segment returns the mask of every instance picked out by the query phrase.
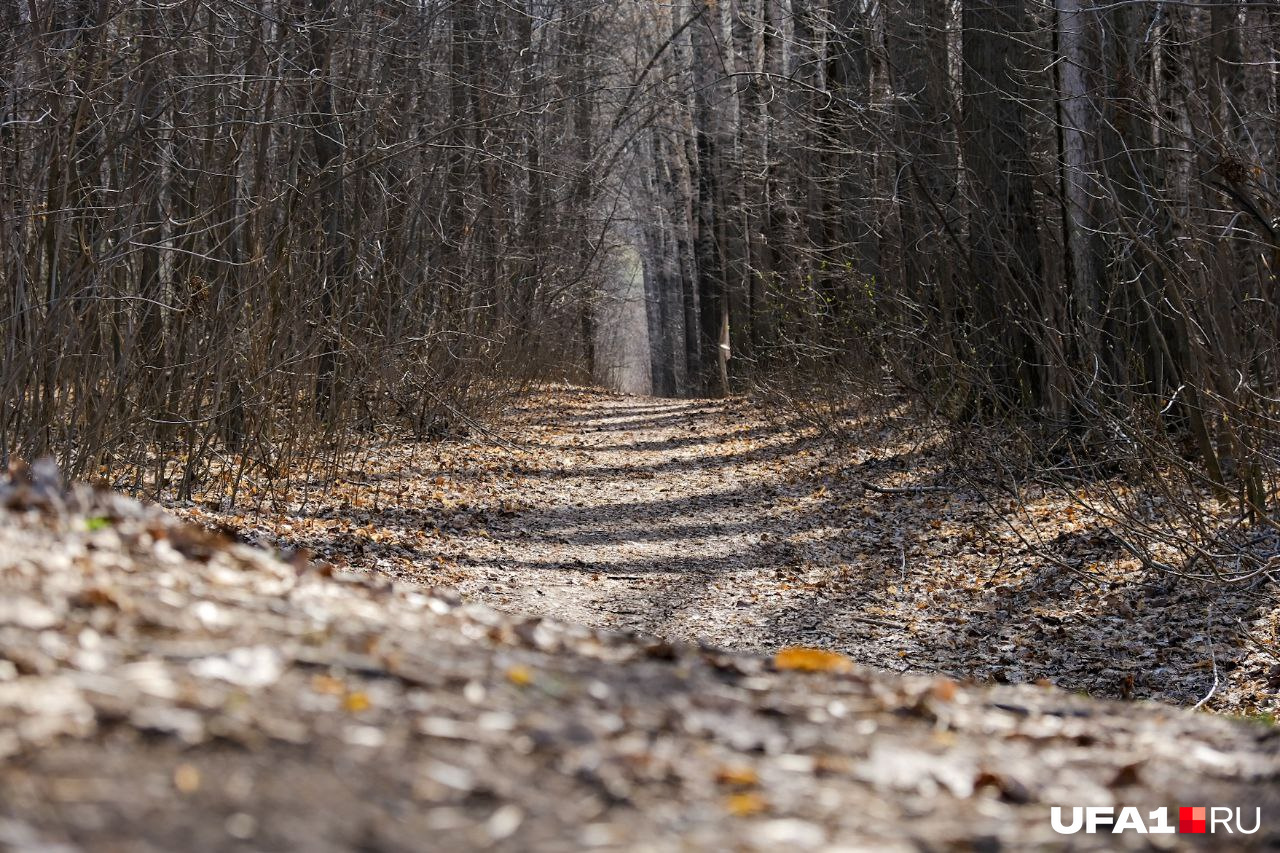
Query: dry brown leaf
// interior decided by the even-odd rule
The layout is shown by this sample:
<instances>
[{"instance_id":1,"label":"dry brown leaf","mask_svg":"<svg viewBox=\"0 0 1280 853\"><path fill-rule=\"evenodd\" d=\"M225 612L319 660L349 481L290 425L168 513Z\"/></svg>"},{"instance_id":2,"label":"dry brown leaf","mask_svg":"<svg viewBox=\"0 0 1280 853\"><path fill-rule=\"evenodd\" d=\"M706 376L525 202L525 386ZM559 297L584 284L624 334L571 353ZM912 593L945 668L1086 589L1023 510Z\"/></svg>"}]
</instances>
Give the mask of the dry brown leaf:
<instances>
[{"instance_id":1,"label":"dry brown leaf","mask_svg":"<svg viewBox=\"0 0 1280 853\"><path fill-rule=\"evenodd\" d=\"M760 814L768 809L767 801L759 794L754 792L745 792L731 795L726 799L726 808L733 816L744 817Z\"/></svg>"},{"instance_id":2,"label":"dry brown leaf","mask_svg":"<svg viewBox=\"0 0 1280 853\"><path fill-rule=\"evenodd\" d=\"M506 672L506 677L508 681L517 686L522 687L526 686L532 683L533 679L533 672L528 668L521 665L515 665L508 668Z\"/></svg>"},{"instance_id":3,"label":"dry brown leaf","mask_svg":"<svg viewBox=\"0 0 1280 853\"><path fill-rule=\"evenodd\" d=\"M933 683L931 690L932 697L940 701L947 702L953 701L957 693L958 687L955 681L943 678Z\"/></svg>"},{"instance_id":4,"label":"dry brown leaf","mask_svg":"<svg viewBox=\"0 0 1280 853\"><path fill-rule=\"evenodd\" d=\"M745 788L753 787L759 784L759 778L754 768L746 765L727 765L718 769L715 776L716 783L723 786Z\"/></svg>"},{"instance_id":5,"label":"dry brown leaf","mask_svg":"<svg viewBox=\"0 0 1280 853\"><path fill-rule=\"evenodd\" d=\"M312 691L320 694L333 695L342 695L345 691L345 685L338 679L328 675L319 674L312 677L310 684Z\"/></svg>"},{"instance_id":6,"label":"dry brown leaf","mask_svg":"<svg viewBox=\"0 0 1280 853\"><path fill-rule=\"evenodd\" d=\"M184 794L192 794L199 789L201 782L201 776L199 771L194 765L183 763L176 766L173 773L173 784L178 791Z\"/></svg>"},{"instance_id":7,"label":"dry brown leaf","mask_svg":"<svg viewBox=\"0 0 1280 853\"><path fill-rule=\"evenodd\" d=\"M788 647L779 650L774 657L774 667L780 670L792 670L810 672L847 672L853 670L853 662L843 655L828 650L804 647Z\"/></svg>"}]
</instances>

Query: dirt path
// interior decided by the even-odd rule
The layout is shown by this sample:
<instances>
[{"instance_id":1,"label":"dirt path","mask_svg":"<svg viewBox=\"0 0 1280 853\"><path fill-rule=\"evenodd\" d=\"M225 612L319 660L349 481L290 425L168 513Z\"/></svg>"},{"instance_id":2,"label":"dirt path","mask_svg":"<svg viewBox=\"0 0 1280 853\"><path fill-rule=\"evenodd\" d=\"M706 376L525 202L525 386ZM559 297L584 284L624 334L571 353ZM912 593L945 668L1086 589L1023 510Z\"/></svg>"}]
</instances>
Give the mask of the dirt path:
<instances>
[{"instance_id":1,"label":"dirt path","mask_svg":"<svg viewBox=\"0 0 1280 853\"><path fill-rule=\"evenodd\" d=\"M830 648L875 668L1010 683L1045 682L1103 697L1157 700L1262 718L1280 712L1280 592L1261 575L1252 587L1203 586L1146 570L1111 536L1106 518L1088 508L1096 493L1115 483L1083 484L1071 494L1023 475L1012 492L1010 478L962 466L939 432L893 409L849 414L839 445L805 424L769 416L748 401L666 400L559 387L522 399L501 425L506 441L491 435L417 444L387 433L335 477L318 478L285 500L264 499L256 512L208 499L172 508L195 521L220 524L266 544L301 547L332 563L418 583L459 589L465 597L516 614L546 615L572 622L767 654L788 644ZM1135 493L1136 502L1153 506L1159 497Z\"/></svg>"},{"instance_id":2,"label":"dirt path","mask_svg":"<svg viewBox=\"0 0 1280 853\"><path fill-rule=\"evenodd\" d=\"M564 412L536 430L533 441L544 444L548 463L525 478L522 497L532 506L508 522L488 528L492 543L470 542L470 558L479 570L462 587L463 593L507 609L551 615L573 621L675 637L698 638L726 647L763 648L779 643L778 631L756 587L783 569L786 562L771 545L796 530L795 520L782 505L786 490L778 484L780 464L797 436L768 429L740 408L713 402L603 397Z\"/></svg>"},{"instance_id":3,"label":"dirt path","mask_svg":"<svg viewBox=\"0 0 1280 853\"><path fill-rule=\"evenodd\" d=\"M1182 805L1239 809L1249 836L1153 835L1159 849L1275 850L1280 744L1274 729L1151 704L1109 703L1038 686L967 686L943 677L899 677L859 667L840 655L797 648L771 657L736 654L497 611L377 573L276 556L181 522L159 509L81 485L64 491L52 472L0 480L0 850L23 851L471 851L772 851L1157 850L1138 832L1060 837L1050 826L1050 806L1111 805L1147 820L1158 808L1175 825ZM625 545L647 527L680 524L655 510L617 531L617 566L635 564ZM698 577L665 577L668 583L623 599L643 607L687 592ZM547 530L562 539L597 532L615 513L597 508L604 516ZM656 565L682 566L681 551L658 529ZM709 576L717 570L716 547L740 547L714 538L696 546ZM590 609L592 599L565 596L557 606ZM545 515L529 508L512 521L518 527ZM690 615L720 599L690 597ZM387 531L375 527L368 541L384 545ZM686 421L684 409L651 417ZM706 504L687 509L692 529ZM599 605L618 600L603 585ZM473 528L455 513L445 524Z\"/></svg>"},{"instance_id":4,"label":"dirt path","mask_svg":"<svg viewBox=\"0 0 1280 853\"><path fill-rule=\"evenodd\" d=\"M1046 682L1109 697L1158 699L1189 706L1209 694L1209 707L1249 714L1275 713L1277 661L1249 646L1243 631L1266 638L1277 629L1274 590L1210 590L1148 574L1107 534L1105 523L1063 494L1030 485L1015 502L979 472L954 471L938 435L891 413L849 421L851 439L839 449L807 427L770 421L744 401L677 401L570 390L535 399L516 415L532 450L505 485L523 508L466 533L450 551L458 571L447 579L468 597L506 610L707 643L724 648L770 652L787 644L834 648L865 664L892 671L938 672L985 681Z\"/></svg>"}]
</instances>

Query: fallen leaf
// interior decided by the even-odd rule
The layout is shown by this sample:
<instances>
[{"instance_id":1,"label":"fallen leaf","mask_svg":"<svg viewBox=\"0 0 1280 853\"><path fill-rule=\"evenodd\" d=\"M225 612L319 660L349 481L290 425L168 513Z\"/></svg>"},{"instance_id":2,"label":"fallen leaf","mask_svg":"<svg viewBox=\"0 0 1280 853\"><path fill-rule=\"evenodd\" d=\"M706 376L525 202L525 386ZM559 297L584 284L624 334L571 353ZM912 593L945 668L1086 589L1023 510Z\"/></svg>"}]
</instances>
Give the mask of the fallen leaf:
<instances>
[{"instance_id":1,"label":"fallen leaf","mask_svg":"<svg viewBox=\"0 0 1280 853\"><path fill-rule=\"evenodd\" d=\"M183 763L175 767L173 775L173 782L176 789L183 794L191 794L199 789L201 782L201 776L199 770L191 764Z\"/></svg>"},{"instance_id":2,"label":"fallen leaf","mask_svg":"<svg viewBox=\"0 0 1280 853\"><path fill-rule=\"evenodd\" d=\"M744 788L756 786L759 782L759 778L754 768L744 765L722 766L716 773L715 779L718 784L730 787L740 787Z\"/></svg>"},{"instance_id":3,"label":"fallen leaf","mask_svg":"<svg viewBox=\"0 0 1280 853\"><path fill-rule=\"evenodd\" d=\"M317 693L328 695L339 695L345 692L345 687L342 682L338 679L328 675L319 674L312 677L310 684L312 690Z\"/></svg>"},{"instance_id":4,"label":"fallen leaf","mask_svg":"<svg viewBox=\"0 0 1280 853\"><path fill-rule=\"evenodd\" d=\"M760 814L768 809L767 801L759 794L754 792L745 792L731 795L726 799L726 808L733 816L744 817Z\"/></svg>"},{"instance_id":5,"label":"fallen leaf","mask_svg":"<svg viewBox=\"0 0 1280 853\"><path fill-rule=\"evenodd\" d=\"M802 647L788 647L780 650L774 655L774 667L779 670L792 670L810 672L847 672L853 670L853 662L848 658L838 653L822 649Z\"/></svg>"}]
</instances>

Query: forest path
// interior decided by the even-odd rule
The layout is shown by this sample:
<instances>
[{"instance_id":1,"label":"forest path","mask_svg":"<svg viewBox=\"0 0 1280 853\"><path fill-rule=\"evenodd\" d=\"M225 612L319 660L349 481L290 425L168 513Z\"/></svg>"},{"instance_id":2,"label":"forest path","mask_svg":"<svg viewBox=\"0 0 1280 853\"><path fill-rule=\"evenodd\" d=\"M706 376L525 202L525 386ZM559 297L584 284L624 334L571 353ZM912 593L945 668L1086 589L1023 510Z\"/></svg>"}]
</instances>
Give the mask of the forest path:
<instances>
[{"instance_id":1,"label":"forest path","mask_svg":"<svg viewBox=\"0 0 1280 853\"><path fill-rule=\"evenodd\" d=\"M1209 625L1204 589L1145 573L1108 533L1105 519L1082 508L1078 494L1022 482L1017 497L992 472L959 470L940 433L897 410L854 412L844 419L840 444L799 420L769 416L746 400L680 400L618 396L578 388L529 397L516 414L518 434L530 451L505 486L519 496L520 510L467 533L451 549L456 572L446 579L467 597L504 610L763 653L791 645L828 647L881 670L941 673L987 681L1048 682L1098 695L1193 704L1213 690L1211 708L1253 714L1269 707L1274 672L1239 636L1243 624L1264 636L1275 627L1277 612L1242 590L1217 590ZM1085 567L1098 581L1092 586L1062 564Z\"/></svg>"},{"instance_id":2,"label":"forest path","mask_svg":"<svg viewBox=\"0 0 1280 853\"><path fill-rule=\"evenodd\" d=\"M504 523L487 527L488 538L468 543L469 578L460 583L463 594L504 609L684 639L700 639L732 648L771 648L780 643L818 640L799 625L779 625L780 578L789 575L794 555L786 543L809 525L787 503L814 489L800 474L818 460L818 449L804 449L810 438L764 421L742 402L616 397L585 393L558 396L531 409L528 442L543 449L520 489L526 509Z\"/></svg>"},{"instance_id":3,"label":"forest path","mask_svg":"<svg viewBox=\"0 0 1280 853\"><path fill-rule=\"evenodd\" d=\"M424 585L454 587L469 599L509 612L766 653L791 645L827 647L880 669L1017 683L1044 681L1097 695L1192 705L1208 695L1211 710L1257 715L1273 710L1280 669L1269 651L1280 628L1280 610L1266 588L1208 587L1145 571L1110 532L1104 497L1116 482L1080 483L1071 490L963 461L938 429L892 407L843 414L839 442L800 419L769 412L747 400L670 400L559 386L519 398L499 427L507 440L488 434L423 444L389 432L349 459L349 467L257 512L203 502L171 507L181 515L275 545L305 548L323 560ZM1135 489L1134 500L1155 499Z\"/></svg>"},{"instance_id":4,"label":"forest path","mask_svg":"<svg viewBox=\"0 0 1280 853\"><path fill-rule=\"evenodd\" d=\"M512 512L509 494L498 509L458 480L469 471L497 497L514 484L509 464L474 441L416 448L420 465L398 481L366 469L359 482L394 486L394 503L346 492L348 470L322 500L350 500L339 517L318 497L289 510L280 532L341 530L331 545L379 568L359 572L297 558L289 560L184 523L157 508L81 484L65 490L48 470L18 468L0 483L0 700L0 849L21 851L207 850L404 851L635 851L1038 850L1064 847L1049 821L1049 806L1100 801L1129 807L1144 818L1163 807L1199 803L1238 808L1260 834L1234 837L1231 850L1277 849L1276 824L1280 746L1273 729L1152 704L1112 703L1034 686L979 686L931 676L896 676L855 666L844 656L805 649L758 657L501 612L385 576L427 522L424 538L451 548L457 532L502 540L491 516ZM734 480L690 497L686 535L668 529L685 517L655 506L700 479L664 478L666 493L626 495L627 480L588 466L593 452L571 438L539 455L548 463L579 460L578 475L553 478L513 520L516 527L545 522L544 538L516 531L541 568L507 569L513 579L563 569L558 540L605 533L596 550L601 595L559 598L589 618L605 618L591 605L625 601L683 618L667 597L690 592L674 578L757 582L715 554L753 548L748 540L705 538L698 526L723 515L715 497L770 484ZM643 564L680 570L688 550L694 566L628 598L615 588ZM1072 850L1151 850L1148 836L1133 832L1072 840ZM612 403L585 417L605 455L605 433L629 419ZM708 412L683 405L633 417L696 427ZM744 500L741 524L771 528L764 501ZM650 460L652 476L690 462L674 447ZM690 598L686 609L711 617L724 594ZM1184 836L1169 835L1159 849L1206 849ZM570 515L538 503L556 496L577 498ZM649 528L664 548L630 553ZM735 621L751 626L766 603L752 603ZM748 458L725 467L769 477ZM449 473L428 474L427 450ZM733 406L713 413L731 426ZM645 506L621 519L614 507Z\"/></svg>"}]
</instances>

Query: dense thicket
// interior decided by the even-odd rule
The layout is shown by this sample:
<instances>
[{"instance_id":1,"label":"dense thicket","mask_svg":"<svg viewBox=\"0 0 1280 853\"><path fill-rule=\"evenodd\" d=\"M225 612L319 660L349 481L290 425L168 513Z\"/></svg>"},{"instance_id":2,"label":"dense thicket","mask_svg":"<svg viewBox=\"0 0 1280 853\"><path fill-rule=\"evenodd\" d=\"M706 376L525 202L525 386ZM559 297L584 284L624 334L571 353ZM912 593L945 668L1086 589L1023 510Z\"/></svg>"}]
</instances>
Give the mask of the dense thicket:
<instances>
[{"instance_id":1,"label":"dense thicket","mask_svg":"<svg viewBox=\"0 0 1280 853\"><path fill-rule=\"evenodd\" d=\"M1180 469L1195 485L1235 496L1246 513L1264 509L1273 486L1276 419L1280 178L1280 6L1226 0L1197 3L998 0L727 0L705 4L677 0L666 6L675 22L701 18L665 58L673 92L665 123L653 129L654 172L672 176L657 194L671 221L660 256L679 273L686 311L663 315L675 330L655 339L674 370L654 377L665 391L712 389L723 383L713 366L726 330L733 352L729 380L754 374L855 375L878 382L884 368L949 417L1030 417L1086 435L1092 455L1120 454L1155 469Z\"/></svg>"},{"instance_id":2,"label":"dense thicket","mask_svg":"<svg viewBox=\"0 0 1280 853\"><path fill-rule=\"evenodd\" d=\"M1280 262L1280 13L1274 3L1034 0L518 0L252 0L248 3L22 0L6 9L0 64L5 89L0 131L0 321L5 327L0 446L29 455L54 449L75 470L113 460L187 459L187 480L215 452L282 469L300 438L401 418L425 433L510 379L592 366L596 342L627 330L596 328L618 246L642 257L652 385L661 394L721 393L769 376L882 378L887 372L950 417L1039 419L1167 467L1257 513L1270 501L1277 391L1276 265Z\"/></svg>"},{"instance_id":3,"label":"dense thicket","mask_svg":"<svg viewBox=\"0 0 1280 853\"><path fill-rule=\"evenodd\" d=\"M547 344L579 339L585 288L599 236L591 171L608 152L598 131L597 15L565 3L252 0L248 3L91 0L23 0L5 6L0 64L5 90L0 122L1 322L4 332L0 447L30 455L54 451L72 471L122 458L135 466L179 457L198 467L214 452L244 453L269 472L284 467L312 436L397 417L428 433L495 388L495 378L524 376Z\"/></svg>"}]
</instances>

